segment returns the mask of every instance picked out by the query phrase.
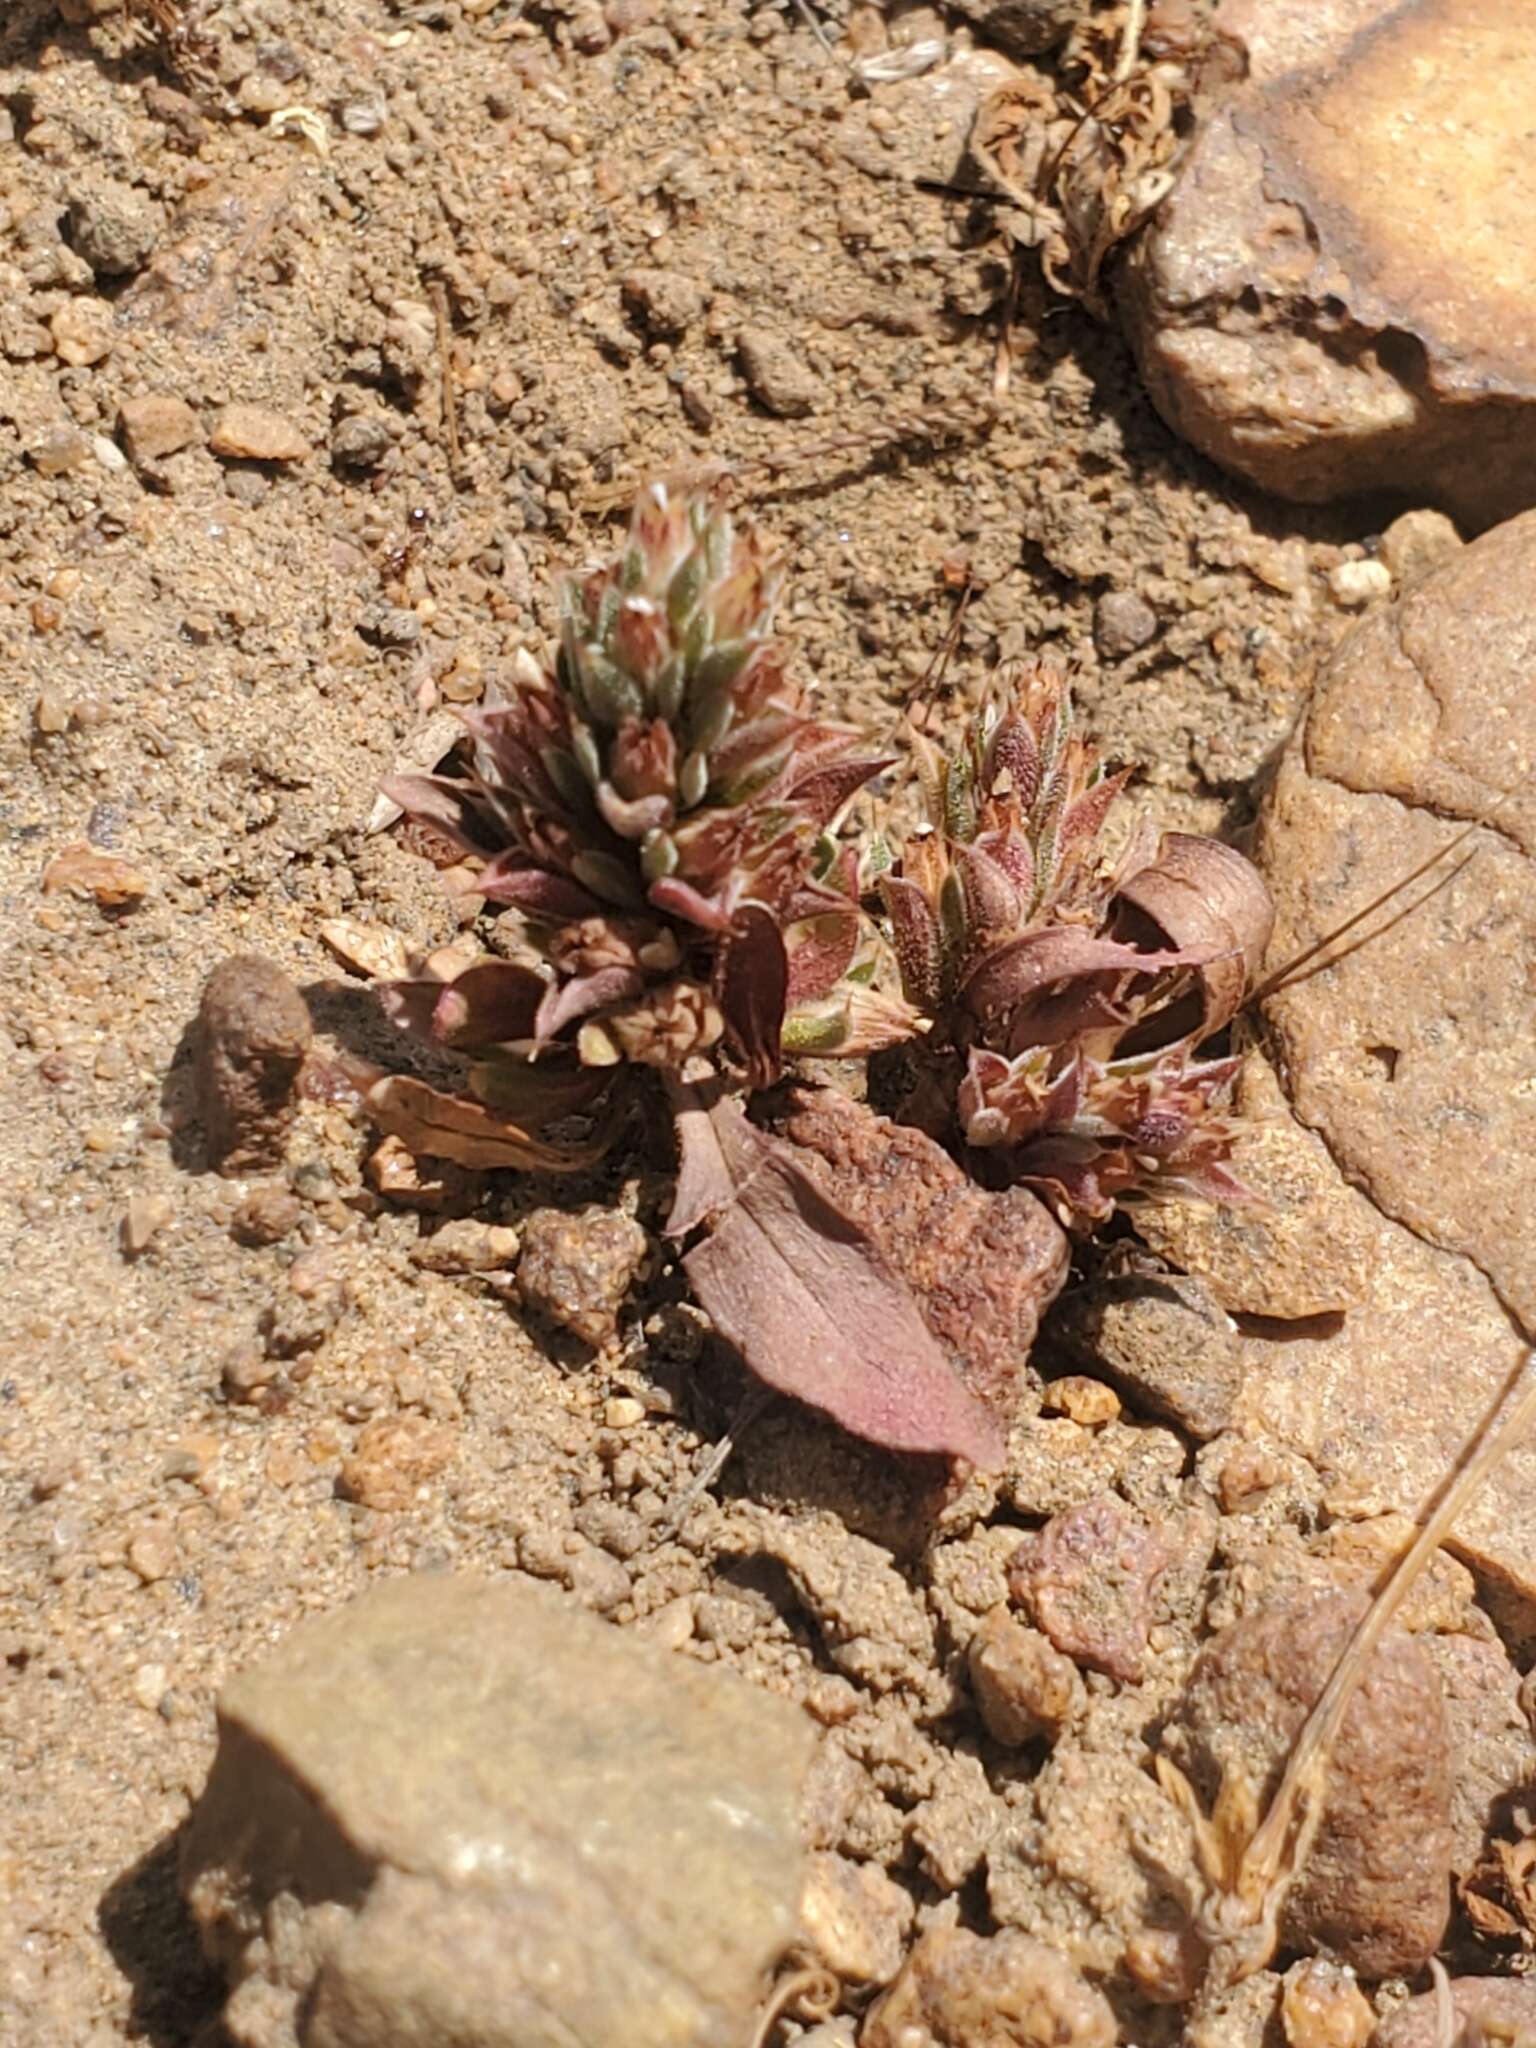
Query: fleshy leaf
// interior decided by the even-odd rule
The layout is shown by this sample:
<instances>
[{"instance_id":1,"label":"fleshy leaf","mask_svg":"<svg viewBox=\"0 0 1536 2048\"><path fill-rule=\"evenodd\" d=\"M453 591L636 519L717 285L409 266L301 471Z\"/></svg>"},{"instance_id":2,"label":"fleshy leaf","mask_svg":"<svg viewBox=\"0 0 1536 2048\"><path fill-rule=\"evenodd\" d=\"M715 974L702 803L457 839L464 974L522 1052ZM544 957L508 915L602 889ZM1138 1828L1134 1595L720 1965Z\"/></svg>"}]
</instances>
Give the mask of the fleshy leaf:
<instances>
[{"instance_id":1,"label":"fleshy leaf","mask_svg":"<svg viewBox=\"0 0 1536 2048\"><path fill-rule=\"evenodd\" d=\"M624 1002L638 994L643 985L640 975L630 968L614 965L547 987L536 1016L536 1035L543 1040L553 1039L571 1023L611 1004Z\"/></svg>"},{"instance_id":2,"label":"fleshy leaf","mask_svg":"<svg viewBox=\"0 0 1536 2048\"><path fill-rule=\"evenodd\" d=\"M1143 919L1153 935L1200 955L1201 1001L1198 1016L1167 1019L1167 1038L1195 1032L1206 1037L1221 1029L1239 1009L1262 964L1274 923L1274 908L1263 878L1240 851L1201 835L1165 834L1153 861L1122 880L1115 902L1120 930L1127 926L1130 914Z\"/></svg>"},{"instance_id":3,"label":"fleshy leaf","mask_svg":"<svg viewBox=\"0 0 1536 2048\"><path fill-rule=\"evenodd\" d=\"M788 995L789 967L783 938L773 914L760 904L748 903L739 909L720 953L715 992L730 1042L746 1066L748 1084L753 1087L767 1086L779 1074L780 1042Z\"/></svg>"},{"instance_id":4,"label":"fleshy leaf","mask_svg":"<svg viewBox=\"0 0 1536 2048\"><path fill-rule=\"evenodd\" d=\"M765 1384L822 1410L851 1432L893 1450L950 1455L990 1471L1002 1465L1005 1440L1000 1422L963 1383L925 1321L916 1300L868 1235L816 1185L789 1145L756 1129L734 1101L722 1099L709 1114L709 1134L721 1154L714 1178L729 1180L733 1199L716 1217L710 1234L682 1261L695 1292L719 1331Z\"/></svg>"},{"instance_id":5,"label":"fleshy leaf","mask_svg":"<svg viewBox=\"0 0 1536 2048\"><path fill-rule=\"evenodd\" d=\"M530 918L558 922L594 915L601 909L599 899L565 876L528 866L522 854L501 854L475 876L474 891L487 900L519 910Z\"/></svg>"},{"instance_id":6,"label":"fleshy leaf","mask_svg":"<svg viewBox=\"0 0 1536 2048\"><path fill-rule=\"evenodd\" d=\"M441 990L432 1018L432 1036L456 1050L473 1051L534 1036L536 1015L549 987L543 977L526 965L498 958L487 958L469 967Z\"/></svg>"},{"instance_id":7,"label":"fleshy leaf","mask_svg":"<svg viewBox=\"0 0 1536 2048\"><path fill-rule=\"evenodd\" d=\"M1195 957L1181 951L1145 952L1134 946L1100 938L1080 926L1049 926L1025 933L985 954L960 991L960 1000L971 1015L984 1025L1011 1013L1055 986L1122 973L1152 973L1197 963Z\"/></svg>"},{"instance_id":8,"label":"fleshy leaf","mask_svg":"<svg viewBox=\"0 0 1536 2048\"><path fill-rule=\"evenodd\" d=\"M485 856L496 850L485 819L475 801L475 786L467 780L433 775L403 775L386 778L380 785L382 796L397 804L408 817L443 834L464 852Z\"/></svg>"},{"instance_id":9,"label":"fleshy leaf","mask_svg":"<svg viewBox=\"0 0 1536 2048\"><path fill-rule=\"evenodd\" d=\"M860 926L857 911L851 907L805 920L794 934L789 950L788 1005L813 1001L831 993L854 963L860 940Z\"/></svg>"},{"instance_id":10,"label":"fleshy leaf","mask_svg":"<svg viewBox=\"0 0 1536 2048\"><path fill-rule=\"evenodd\" d=\"M938 1008L943 995L941 934L937 918L925 892L915 881L889 873L880 879L880 891L891 925L891 937L905 995L921 1010L932 1015Z\"/></svg>"}]
</instances>

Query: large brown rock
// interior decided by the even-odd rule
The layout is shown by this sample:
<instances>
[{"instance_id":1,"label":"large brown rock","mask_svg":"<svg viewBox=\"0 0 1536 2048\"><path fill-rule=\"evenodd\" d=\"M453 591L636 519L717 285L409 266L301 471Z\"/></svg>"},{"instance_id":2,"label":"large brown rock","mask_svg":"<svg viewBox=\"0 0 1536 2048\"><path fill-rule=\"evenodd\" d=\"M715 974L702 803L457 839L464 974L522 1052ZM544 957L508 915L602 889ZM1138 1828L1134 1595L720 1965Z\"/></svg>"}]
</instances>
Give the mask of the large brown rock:
<instances>
[{"instance_id":1,"label":"large brown rock","mask_svg":"<svg viewBox=\"0 0 1536 2048\"><path fill-rule=\"evenodd\" d=\"M1350 1702L1331 1756L1323 1814L1309 1854L1285 1901L1281 1923L1282 1946L1348 1964L1372 1979L1417 1970L1437 1950L1450 1909L1452 1773L1448 1729L1441 1687L1434 1665L1419 1642L1394 1629L1382 1640ZM1201 1653L1166 1745L1195 1785L1209 1814L1223 1783L1244 1782L1265 1812L1308 1713L1321 1693L1368 1599L1365 1594L1307 1595L1262 1609L1213 1637Z\"/></svg>"},{"instance_id":2,"label":"large brown rock","mask_svg":"<svg viewBox=\"0 0 1536 2048\"><path fill-rule=\"evenodd\" d=\"M1495 824L1476 835L1477 860L1432 900L1339 964L1311 973L1265 1005L1279 1076L1255 1053L1243 1073L1242 1110L1273 1134L1241 1155L1241 1169L1310 1146L1312 1164L1260 1189L1270 1200L1215 1221L1169 1209L1154 1225L1160 1251L1193 1272L1239 1323L1227 1333L1225 1368L1236 1383L1224 1420L1245 1437L1302 1454L1321 1471L1331 1514L1418 1513L1520 1365L1536 1321L1536 1242L1526 1220L1536 1203L1536 1016L1527 964L1536 952L1536 792L1523 781L1536 756L1536 519L1528 515L1483 537L1354 630L1323 672L1308 718L1282 759L1263 813L1255 852L1276 901L1272 965L1289 960L1349 917L1508 792ZM1453 1541L1517 1632L1536 1636L1536 1443L1513 1450L1457 1521ZM1288 1269L1317 1287L1276 1292L1275 1275Z\"/></svg>"},{"instance_id":3,"label":"large brown rock","mask_svg":"<svg viewBox=\"0 0 1536 2048\"><path fill-rule=\"evenodd\" d=\"M1536 757L1536 515L1491 533L1346 638L1323 675L1303 729L1284 758L1263 818L1259 854L1277 902L1274 958L1281 962L1325 934L1504 798L1496 820L1476 836L1473 864L1430 902L1345 960L1278 996L1267 1006L1294 1108L1377 1207L1431 1244L1469 1257L1528 1330L1536 1320L1536 1026L1530 963L1536 953Z\"/></svg>"},{"instance_id":4,"label":"large brown rock","mask_svg":"<svg viewBox=\"0 0 1536 2048\"><path fill-rule=\"evenodd\" d=\"M796 1817L814 1731L795 1708L617 1632L539 1590L466 1578L410 1577L380 1587L348 1609L300 1625L265 1665L234 1678L221 1695L219 1752L184 1846L183 1880L206 1947L235 1980L224 2023L239 2048L415 2048L429 2042L513 2048L730 2048L745 2038L763 1974L794 1935L802 1867Z\"/></svg>"},{"instance_id":5,"label":"large brown rock","mask_svg":"<svg viewBox=\"0 0 1536 2048\"><path fill-rule=\"evenodd\" d=\"M1215 460L1283 496L1309 501L1380 489L1429 497L1478 527L1536 502L1536 247L1527 228L1536 199L1529 110L1536 97L1536 44L1525 9L1496 0L1231 0L1220 9L1220 29L1247 50L1248 76L1205 112L1178 186L1122 269L1125 322L1156 404L1170 423Z\"/></svg>"}]
</instances>

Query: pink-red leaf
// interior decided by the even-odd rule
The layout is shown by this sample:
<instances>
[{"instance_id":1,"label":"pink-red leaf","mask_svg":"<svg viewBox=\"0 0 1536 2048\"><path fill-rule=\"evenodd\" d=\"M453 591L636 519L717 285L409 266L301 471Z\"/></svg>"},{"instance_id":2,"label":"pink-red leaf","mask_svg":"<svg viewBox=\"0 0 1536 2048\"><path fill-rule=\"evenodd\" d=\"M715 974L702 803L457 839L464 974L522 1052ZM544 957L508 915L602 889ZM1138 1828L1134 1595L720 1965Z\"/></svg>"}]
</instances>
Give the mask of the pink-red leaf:
<instances>
[{"instance_id":1,"label":"pink-red leaf","mask_svg":"<svg viewBox=\"0 0 1536 2048\"><path fill-rule=\"evenodd\" d=\"M528 865L520 852L501 853L475 876L474 892L494 903L510 906L535 919L561 923L599 914L603 907L597 898L568 877Z\"/></svg>"},{"instance_id":2,"label":"pink-red leaf","mask_svg":"<svg viewBox=\"0 0 1536 2048\"><path fill-rule=\"evenodd\" d=\"M794 943L790 946L787 1000L789 1005L816 1000L832 992L852 965L859 949L860 927L857 911L852 907L806 920L794 935Z\"/></svg>"},{"instance_id":3,"label":"pink-red leaf","mask_svg":"<svg viewBox=\"0 0 1536 2048\"><path fill-rule=\"evenodd\" d=\"M413 821L430 826L464 852L483 856L494 851L493 837L484 814L475 801L475 786L464 779L432 775L401 775L388 777L379 785L383 795L398 806Z\"/></svg>"},{"instance_id":4,"label":"pink-red leaf","mask_svg":"<svg viewBox=\"0 0 1536 2048\"><path fill-rule=\"evenodd\" d=\"M1101 939L1083 927L1050 926L1026 933L984 955L959 992L966 1008L982 1023L1010 1013L1054 986L1115 974L1152 973L1192 963L1191 956L1181 951L1147 952L1127 944Z\"/></svg>"},{"instance_id":5,"label":"pink-red leaf","mask_svg":"<svg viewBox=\"0 0 1536 2048\"><path fill-rule=\"evenodd\" d=\"M736 1346L749 1368L772 1388L821 1409L850 1431L894 1450L945 1454L997 1470L1005 1452L1000 1420L965 1386L926 1323L916 1299L866 1233L816 1185L788 1145L757 1130L734 1101L722 1099L709 1114L707 1132L695 1132L694 1144L714 1142L721 1154L712 1178L733 1190L710 1235L683 1260L695 1293L722 1336Z\"/></svg>"},{"instance_id":6,"label":"pink-red leaf","mask_svg":"<svg viewBox=\"0 0 1536 2048\"><path fill-rule=\"evenodd\" d=\"M880 880L880 891L891 925L891 937L905 995L918 1008L930 1014L937 1010L943 993L943 947L938 922L926 895L917 884L901 876L887 875Z\"/></svg>"},{"instance_id":7,"label":"pink-red leaf","mask_svg":"<svg viewBox=\"0 0 1536 2048\"><path fill-rule=\"evenodd\" d=\"M499 1044L528 1039L535 1035L535 1018L549 987L543 977L527 965L492 957L475 963L442 988L432 1017L432 1036L458 1051L477 1051Z\"/></svg>"},{"instance_id":8,"label":"pink-red leaf","mask_svg":"<svg viewBox=\"0 0 1536 2048\"><path fill-rule=\"evenodd\" d=\"M638 995L643 987L643 977L632 969L618 965L600 968L591 973L549 986L545 991L536 1016L535 1027L537 1037L544 1040L553 1039L572 1022L611 1004L626 1001Z\"/></svg>"},{"instance_id":9,"label":"pink-red leaf","mask_svg":"<svg viewBox=\"0 0 1536 2048\"><path fill-rule=\"evenodd\" d=\"M515 1122L466 1097L448 1095L415 1078L396 1074L376 1083L368 1095L368 1108L380 1130L399 1139L413 1155L444 1158L473 1169L510 1168L533 1171L576 1171L595 1165L607 1149L613 1133L605 1128L582 1143L562 1146L536 1137Z\"/></svg>"},{"instance_id":10,"label":"pink-red leaf","mask_svg":"<svg viewBox=\"0 0 1536 2048\"><path fill-rule=\"evenodd\" d=\"M762 904L746 903L739 908L718 956L715 995L732 1047L745 1063L748 1086L765 1087L777 1076L780 1066L780 1042L788 995L789 967L783 939L776 919Z\"/></svg>"}]
</instances>

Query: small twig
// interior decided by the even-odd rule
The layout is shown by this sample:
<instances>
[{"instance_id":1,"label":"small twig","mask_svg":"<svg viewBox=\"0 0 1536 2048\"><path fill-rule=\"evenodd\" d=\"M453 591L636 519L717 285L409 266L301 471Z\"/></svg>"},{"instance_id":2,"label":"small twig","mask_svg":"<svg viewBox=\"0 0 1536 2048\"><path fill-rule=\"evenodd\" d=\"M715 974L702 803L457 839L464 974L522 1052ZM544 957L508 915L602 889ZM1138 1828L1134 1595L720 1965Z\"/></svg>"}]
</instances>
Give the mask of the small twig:
<instances>
[{"instance_id":1,"label":"small twig","mask_svg":"<svg viewBox=\"0 0 1536 2048\"><path fill-rule=\"evenodd\" d=\"M1415 913L1450 885L1476 857L1476 850L1465 856L1420 896L1400 909L1384 923L1366 934L1342 952L1325 958L1316 957L1345 932L1385 903L1400 889L1419 877L1433 861L1417 869L1327 939L1310 948L1285 970L1269 978L1249 999L1250 1004L1300 985L1313 976L1341 963L1363 947L1382 937Z\"/></svg>"},{"instance_id":2,"label":"small twig","mask_svg":"<svg viewBox=\"0 0 1536 2048\"><path fill-rule=\"evenodd\" d=\"M984 431L996 422L995 409L985 405L972 408L958 406L938 409L926 415L893 414L884 428L837 435L791 449L772 451L737 462L671 472L665 462L657 468L679 487L695 486L710 478L743 479L762 471L771 475L833 454L879 450L909 442L936 441L945 436ZM630 474L581 497L581 510L600 515L631 503L641 480Z\"/></svg>"},{"instance_id":3,"label":"small twig","mask_svg":"<svg viewBox=\"0 0 1536 2048\"><path fill-rule=\"evenodd\" d=\"M463 474L462 452L458 429L456 385L452 358L451 337L446 290L441 281L435 279L429 288L434 313L441 385L441 405L447 440L450 472L455 483L461 482Z\"/></svg>"},{"instance_id":4,"label":"small twig","mask_svg":"<svg viewBox=\"0 0 1536 2048\"><path fill-rule=\"evenodd\" d=\"M807 0L795 0L796 9L830 60L848 68L848 59L836 50Z\"/></svg>"},{"instance_id":5,"label":"small twig","mask_svg":"<svg viewBox=\"0 0 1536 2048\"><path fill-rule=\"evenodd\" d=\"M935 652L908 705L908 717L915 731L924 731L951 659L957 651L967 612L977 586L974 576L969 573L952 619L938 648Z\"/></svg>"},{"instance_id":6,"label":"small twig","mask_svg":"<svg viewBox=\"0 0 1536 2048\"><path fill-rule=\"evenodd\" d=\"M1130 0L1113 77L1113 84L1122 84L1129 78L1137 62L1147 9L1145 0Z\"/></svg>"},{"instance_id":7,"label":"small twig","mask_svg":"<svg viewBox=\"0 0 1536 2048\"><path fill-rule=\"evenodd\" d=\"M1529 779L1527 774L1469 823L1445 845L1395 881L1352 916L1270 974L1247 999L1249 1005L1263 1001L1280 990L1297 973L1394 898L1458 850L1473 834L1492 822L1523 788ZM1421 901L1429 901L1430 892Z\"/></svg>"},{"instance_id":8,"label":"small twig","mask_svg":"<svg viewBox=\"0 0 1536 2048\"><path fill-rule=\"evenodd\" d=\"M835 2011L841 1992L840 1980L825 1966L811 1966L796 1971L775 1986L747 2048L766 2048L780 2021L788 2015L791 2007L798 2007L800 2016L816 2023L829 2019Z\"/></svg>"},{"instance_id":9,"label":"small twig","mask_svg":"<svg viewBox=\"0 0 1536 2048\"><path fill-rule=\"evenodd\" d=\"M1007 399L1011 377L1013 325L1016 317L1022 281L1021 252L1016 246L1012 253L1011 270L996 347L992 392L993 403L1000 407Z\"/></svg>"},{"instance_id":10,"label":"small twig","mask_svg":"<svg viewBox=\"0 0 1536 2048\"><path fill-rule=\"evenodd\" d=\"M682 1492L675 1497L658 1523L657 1540L665 1540L676 1534L694 1505L714 1483L732 1456L743 1433L758 1417L774 1397L771 1389L759 1384L747 1395L738 1408L726 1433L709 1448L699 1468Z\"/></svg>"},{"instance_id":11,"label":"small twig","mask_svg":"<svg viewBox=\"0 0 1536 2048\"><path fill-rule=\"evenodd\" d=\"M1325 1810L1328 1769L1344 1720L1384 1634L1428 1562L1498 1462L1523 1438L1536 1414L1536 1374L1501 1423L1498 1418L1536 1355L1529 1348L1455 1463L1439 1497L1350 1636L1324 1688L1301 1727L1268 1810L1222 1884L1224 1908L1217 1952L1227 1955L1222 1984L1237 1983L1269 1963L1277 1945L1279 1920L1290 1887L1304 1869Z\"/></svg>"},{"instance_id":12,"label":"small twig","mask_svg":"<svg viewBox=\"0 0 1536 2048\"><path fill-rule=\"evenodd\" d=\"M1438 1957L1431 1957L1429 1966L1432 1978L1435 2007L1435 2022L1433 2048L1455 2048L1458 2022L1448 1973Z\"/></svg>"}]
</instances>

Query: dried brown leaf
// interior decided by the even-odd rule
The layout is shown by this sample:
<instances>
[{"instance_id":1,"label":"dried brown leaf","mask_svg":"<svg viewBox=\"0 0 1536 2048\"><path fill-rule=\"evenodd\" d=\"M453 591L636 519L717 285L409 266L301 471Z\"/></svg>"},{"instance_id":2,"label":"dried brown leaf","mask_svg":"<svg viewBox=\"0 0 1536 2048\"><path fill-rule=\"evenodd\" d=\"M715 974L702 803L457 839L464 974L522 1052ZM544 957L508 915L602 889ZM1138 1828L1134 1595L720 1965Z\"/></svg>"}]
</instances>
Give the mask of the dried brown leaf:
<instances>
[{"instance_id":1,"label":"dried brown leaf","mask_svg":"<svg viewBox=\"0 0 1536 2048\"><path fill-rule=\"evenodd\" d=\"M1241 1007L1262 963L1274 923L1274 906L1261 876L1243 854L1219 841L1202 836L1171 833L1164 836L1154 859L1122 881L1116 896L1116 929L1124 936L1139 918L1151 927L1150 939L1163 939L1204 963L1198 970L1202 1004L1195 1035L1206 1038L1222 1028Z\"/></svg>"},{"instance_id":2,"label":"dried brown leaf","mask_svg":"<svg viewBox=\"0 0 1536 2048\"><path fill-rule=\"evenodd\" d=\"M368 1108L378 1126L388 1135L397 1137L414 1155L447 1159L467 1168L558 1172L583 1170L597 1163L607 1149L611 1133L602 1129L580 1144L563 1145L540 1139L507 1118L466 1097L446 1094L411 1076L393 1075L379 1082L368 1092Z\"/></svg>"}]
</instances>

